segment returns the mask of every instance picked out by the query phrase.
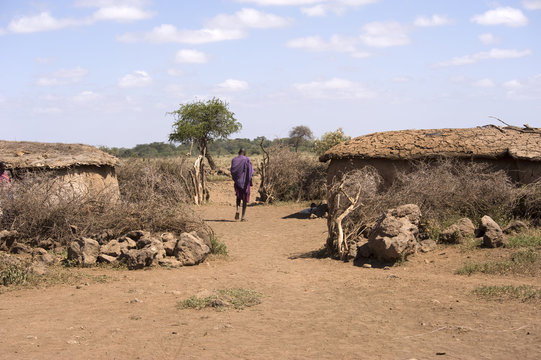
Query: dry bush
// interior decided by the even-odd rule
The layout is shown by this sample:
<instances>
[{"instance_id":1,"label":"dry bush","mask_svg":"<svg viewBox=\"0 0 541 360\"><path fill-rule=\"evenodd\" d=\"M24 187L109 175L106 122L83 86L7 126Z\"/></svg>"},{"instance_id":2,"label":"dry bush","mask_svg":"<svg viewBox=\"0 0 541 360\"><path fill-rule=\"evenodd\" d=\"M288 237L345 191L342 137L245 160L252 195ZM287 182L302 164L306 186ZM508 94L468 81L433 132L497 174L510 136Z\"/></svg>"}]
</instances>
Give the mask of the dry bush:
<instances>
[{"instance_id":1,"label":"dry bush","mask_svg":"<svg viewBox=\"0 0 541 360\"><path fill-rule=\"evenodd\" d=\"M65 190L70 184L63 183L59 187L60 180L44 172L29 173L13 182L10 198L2 202L3 214L0 219L0 228L18 231L20 240L34 246L44 239L51 239L61 245L66 245L75 237L85 236L94 237L107 231L108 237L117 237L129 231L138 229L156 232L172 231L176 232L197 230L203 228L210 233L210 229L197 217L187 203L189 198L182 181L174 173L180 169L168 160L162 161L127 161L118 171L121 196L119 200L106 189L100 193L90 193L82 191L69 193Z\"/></svg>"},{"instance_id":2,"label":"dry bush","mask_svg":"<svg viewBox=\"0 0 541 360\"><path fill-rule=\"evenodd\" d=\"M270 202L277 201L289 201L316 200L325 198L326 194L326 165L319 162L316 157L300 153L292 152L289 148L281 146L273 146L268 151L268 162L262 163L259 170L262 175L262 184L259 190L262 201Z\"/></svg>"},{"instance_id":3,"label":"dry bush","mask_svg":"<svg viewBox=\"0 0 541 360\"><path fill-rule=\"evenodd\" d=\"M515 216L520 218L529 219L534 225L541 226L541 179L536 182L529 184L525 185L519 189L518 194L518 204L515 209Z\"/></svg>"},{"instance_id":4,"label":"dry bush","mask_svg":"<svg viewBox=\"0 0 541 360\"><path fill-rule=\"evenodd\" d=\"M343 196L340 204L336 201L340 185L352 198L361 187L359 201L361 205L349 214L342 222L346 241L355 240L361 236L366 236L377 220L386 210L402 205L412 203L419 206L423 215L423 222L431 224L440 224L450 218L469 217L474 221L479 221L482 216L488 215L499 221L509 220L515 213L521 191L511 181L505 172L492 170L489 166L481 163L467 163L455 160L443 159L435 161L414 163L411 171L399 173L392 185L386 188L381 186L382 182L376 170L370 167L348 172L330 189L328 196L330 211L328 250L336 251L337 232L332 222L352 203Z\"/></svg>"}]
</instances>

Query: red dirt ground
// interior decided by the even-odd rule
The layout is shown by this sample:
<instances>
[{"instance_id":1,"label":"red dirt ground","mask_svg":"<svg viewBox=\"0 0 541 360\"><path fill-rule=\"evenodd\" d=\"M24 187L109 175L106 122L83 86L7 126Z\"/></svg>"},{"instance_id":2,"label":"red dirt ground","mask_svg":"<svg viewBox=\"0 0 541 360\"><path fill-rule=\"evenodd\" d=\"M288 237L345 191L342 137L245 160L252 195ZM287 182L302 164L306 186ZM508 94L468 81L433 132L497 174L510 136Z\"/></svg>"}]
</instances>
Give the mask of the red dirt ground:
<instances>
[{"instance_id":1,"label":"red dirt ground","mask_svg":"<svg viewBox=\"0 0 541 360\"><path fill-rule=\"evenodd\" d=\"M356 267L351 263L303 256L322 247L326 236L326 220L281 219L300 209L298 205L248 207L248 223L234 222L230 182L212 183L213 202L198 209L228 248L230 255L227 259L215 258L195 267L133 271L98 268L73 270L92 275L104 274L114 279L105 283L93 282L84 286L62 285L47 288L14 290L0 294L0 359L413 359L541 359L541 310L539 301L522 302L513 300L500 302L476 298L471 292L477 285L531 285L541 287L541 279L525 276L454 275L454 271L462 265L467 256L481 259L499 255L498 251L482 250L466 253L452 247L443 247L429 254L418 254L402 265L388 269ZM219 288L251 288L262 294L262 304L243 310L177 310L176 303L191 296Z\"/></svg>"}]
</instances>

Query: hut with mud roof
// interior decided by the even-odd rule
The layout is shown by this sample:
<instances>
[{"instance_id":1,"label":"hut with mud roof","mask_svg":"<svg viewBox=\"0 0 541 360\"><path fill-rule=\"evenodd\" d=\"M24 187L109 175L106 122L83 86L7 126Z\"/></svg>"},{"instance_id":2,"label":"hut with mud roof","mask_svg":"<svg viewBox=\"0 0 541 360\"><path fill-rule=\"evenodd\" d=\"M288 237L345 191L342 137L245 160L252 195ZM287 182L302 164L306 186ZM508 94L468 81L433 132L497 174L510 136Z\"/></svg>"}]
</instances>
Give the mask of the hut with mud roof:
<instances>
[{"instance_id":1,"label":"hut with mud roof","mask_svg":"<svg viewBox=\"0 0 541 360\"><path fill-rule=\"evenodd\" d=\"M80 144L47 143L20 141L6 141L0 140L0 161L5 162L12 176L14 184L20 178L30 173L39 178L40 176L53 178L61 186L63 194L84 195L102 194L106 192L112 198L119 198L119 189L115 169L119 162L117 158L92 146Z\"/></svg>"},{"instance_id":2,"label":"hut with mud roof","mask_svg":"<svg viewBox=\"0 0 541 360\"><path fill-rule=\"evenodd\" d=\"M371 166L377 169L386 184L390 185L399 172L411 170L413 161L448 158L487 163L495 170L504 170L513 181L522 184L534 182L541 178L541 129L526 126L522 128L511 126L502 127L489 125L480 127L456 129L411 130L380 132L358 137L332 147L320 157L320 161L325 162L330 161L327 178L330 185L345 172L367 166Z\"/></svg>"}]
</instances>

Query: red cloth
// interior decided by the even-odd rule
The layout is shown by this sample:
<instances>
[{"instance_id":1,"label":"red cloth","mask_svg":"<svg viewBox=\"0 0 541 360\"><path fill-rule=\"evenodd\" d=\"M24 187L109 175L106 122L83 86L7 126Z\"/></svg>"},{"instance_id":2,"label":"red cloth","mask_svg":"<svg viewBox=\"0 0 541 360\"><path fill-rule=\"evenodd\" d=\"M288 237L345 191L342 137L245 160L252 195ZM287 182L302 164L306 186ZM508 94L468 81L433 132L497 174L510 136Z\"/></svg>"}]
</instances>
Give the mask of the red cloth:
<instances>
[{"instance_id":1,"label":"red cloth","mask_svg":"<svg viewBox=\"0 0 541 360\"><path fill-rule=\"evenodd\" d=\"M245 190L238 187L236 186L238 185L234 185L236 196L237 199L240 199L246 202L247 203L249 203L250 197L250 186L249 183L247 187Z\"/></svg>"},{"instance_id":2,"label":"red cloth","mask_svg":"<svg viewBox=\"0 0 541 360\"><path fill-rule=\"evenodd\" d=\"M4 182L9 183L10 181L10 180L9 176L5 173L1 174L0 175L0 182Z\"/></svg>"}]
</instances>

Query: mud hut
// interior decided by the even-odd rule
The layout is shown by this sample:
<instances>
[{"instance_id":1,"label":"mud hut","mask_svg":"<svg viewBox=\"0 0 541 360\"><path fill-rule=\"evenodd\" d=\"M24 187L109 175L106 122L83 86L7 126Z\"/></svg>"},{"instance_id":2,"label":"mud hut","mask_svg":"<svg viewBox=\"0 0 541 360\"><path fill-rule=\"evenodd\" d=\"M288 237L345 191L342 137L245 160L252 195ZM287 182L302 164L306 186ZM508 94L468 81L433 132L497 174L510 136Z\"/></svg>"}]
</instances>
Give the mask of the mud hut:
<instances>
[{"instance_id":1,"label":"mud hut","mask_svg":"<svg viewBox=\"0 0 541 360\"><path fill-rule=\"evenodd\" d=\"M496 170L505 170L515 182L523 184L533 182L541 178L541 129L536 129L529 127L522 128L510 126L502 127L488 125L474 128L454 129L410 130L380 132L358 137L333 147L326 152L320 157L320 161L325 162L330 161L327 180L329 184L342 173L369 165L377 169L387 185L391 183L399 171L408 171L412 165L412 161L445 158L461 159L465 161L483 162L489 164Z\"/></svg>"},{"instance_id":2,"label":"mud hut","mask_svg":"<svg viewBox=\"0 0 541 360\"><path fill-rule=\"evenodd\" d=\"M0 140L0 160L6 163L7 167L11 172L15 182L21 177L28 173L41 174L54 178L61 186L64 194L68 193L77 194L95 194L107 192L114 198L119 196L119 189L115 171L115 167L118 163L118 159L92 146L80 144L46 143L19 141L6 141Z\"/></svg>"}]
</instances>

